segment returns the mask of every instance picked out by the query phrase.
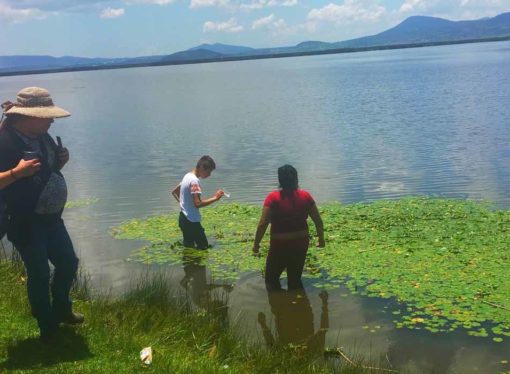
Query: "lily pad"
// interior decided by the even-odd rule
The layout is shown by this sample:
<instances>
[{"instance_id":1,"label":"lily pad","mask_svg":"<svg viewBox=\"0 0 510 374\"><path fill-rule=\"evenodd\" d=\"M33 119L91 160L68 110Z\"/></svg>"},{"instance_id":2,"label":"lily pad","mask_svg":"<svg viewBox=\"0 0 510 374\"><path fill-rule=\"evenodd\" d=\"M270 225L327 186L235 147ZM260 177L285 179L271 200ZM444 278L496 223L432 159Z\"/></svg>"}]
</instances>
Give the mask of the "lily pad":
<instances>
[{"instance_id":1,"label":"lily pad","mask_svg":"<svg viewBox=\"0 0 510 374\"><path fill-rule=\"evenodd\" d=\"M324 249L315 248L315 239L311 243L304 274L318 288L337 288L340 282L345 284L351 292L381 298L392 298L406 306L389 311L397 318L396 326L412 329L426 329L432 332L445 332L460 329L468 330L470 335L500 339L495 334L508 336L510 332L510 278L507 274L510 257L510 212L493 208L490 204L461 200L424 198L408 198L392 201L382 201L349 205L329 204L320 207L325 226L327 245ZM203 210L203 224L209 237L216 245L207 251L203 260L215 277L236 281L245 272L264 272L264 257L252 257L251 250L254 234L260 213L260 207L240 204L226 204ZM140 220L132 220L111 230L116 238L145 240L148 244L131 255L129 260L147 263L176 264L183 262L183 249L180 244L181 236L177 222L177 213ZM262 254L267 253L268 237L262 241ZM488 329L479 327L483 322Z\"/></svg>"}]
</instances>

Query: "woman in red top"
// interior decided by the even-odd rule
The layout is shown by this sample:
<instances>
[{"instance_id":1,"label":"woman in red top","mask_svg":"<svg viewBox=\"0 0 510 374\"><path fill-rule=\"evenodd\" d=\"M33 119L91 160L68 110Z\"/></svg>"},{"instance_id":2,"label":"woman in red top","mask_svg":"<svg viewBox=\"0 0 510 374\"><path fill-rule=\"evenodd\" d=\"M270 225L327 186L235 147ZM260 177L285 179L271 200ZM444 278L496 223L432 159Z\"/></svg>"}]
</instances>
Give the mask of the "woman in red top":
<instances>
[{"instance_id":1,"label":"woman in red top","mask_svg":"<svg viewBox=\"0 0 510 374\"><path fill-rule=\"evenodd\" d=\"M303 288L301 278L309 242L307 219L309 215L315 224L319 240L318 247L325 247L323 223L314 200L308 192L298 188L298 177L296 169L290 165L284 165L278 169L278 178L281 189L270 193L265 199L262 214L257 229L253 249L254 254L259 254L259 246L269 224L271 222L270 241L270 247L266 261L265 276L266 288L271 289L280 289L281 287L279 279L283 271L287 269L288 289L298 289Z\"/></svg>"}]
</instances>

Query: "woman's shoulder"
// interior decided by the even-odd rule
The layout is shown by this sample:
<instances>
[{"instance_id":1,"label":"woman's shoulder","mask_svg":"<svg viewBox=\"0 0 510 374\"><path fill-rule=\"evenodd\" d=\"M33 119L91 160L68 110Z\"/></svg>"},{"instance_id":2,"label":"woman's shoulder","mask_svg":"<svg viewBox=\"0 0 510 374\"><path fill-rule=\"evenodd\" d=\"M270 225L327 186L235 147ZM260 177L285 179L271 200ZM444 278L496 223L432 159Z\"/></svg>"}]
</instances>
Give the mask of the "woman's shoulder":
<instances>
[{"instance_id":1,"label":"woman's shoulder","mask_svg":"<svg viewBox=\"0 0 510 374\"><path fill-rule=\"evenodd\" d=\"M280 190L274 190L270 192L269 192L266 197L267 198L279 198L280 196Z\"/></svg>"},{"instance_id":2,"label":"woman's shoulder","mask_svg":"<svg viewBox=\"0 0 510 374\"><path fill-rule=\"evenodd\" d=\"M296 191L299 197L313 200L311 193L306 190L302 189L297 189Z\"/></svg>"},{"instance_id":3,"label":"woman's shoulder","mask_svg":"<svg viewBox=\"0 0 510 374\"><path fill-rule=\"evenodd\" d=\"M265 205L269 205L268 204L281 199L279 190L275 190L268 193L264 201Z\"/></svg>"}]
</instances>

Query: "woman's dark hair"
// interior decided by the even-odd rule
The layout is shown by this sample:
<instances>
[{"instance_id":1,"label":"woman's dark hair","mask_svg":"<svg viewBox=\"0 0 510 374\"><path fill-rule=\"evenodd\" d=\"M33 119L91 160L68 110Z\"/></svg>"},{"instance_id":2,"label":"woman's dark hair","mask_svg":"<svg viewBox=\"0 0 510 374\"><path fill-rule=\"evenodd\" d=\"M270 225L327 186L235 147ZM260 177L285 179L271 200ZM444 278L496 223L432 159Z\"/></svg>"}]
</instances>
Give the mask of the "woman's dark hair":
<instances>
[{"instance_id":1,"label":"woman's dark hair","mask_svg":"<svg viewBox=\"0 0 510 374\"><path fill-rule=\"evenodd\" d=\"M292 166L287 164L278 168L278 178L280 186L285 192L290 192L295 191L298 187L298 175L297 170Z\"/></svg>"},{"instance_id":2,"label":"woman's dark hair","mask_svg":"<svg viewBox=\"0 0 510 374\"><path fill-rule=\"evenodd\" d=\"M206 170L213 171L216 167L214 160L209 156L207 155L203 155L198 161L196 167L197 169L201 167Z\"/></svg>"}]
</instances>

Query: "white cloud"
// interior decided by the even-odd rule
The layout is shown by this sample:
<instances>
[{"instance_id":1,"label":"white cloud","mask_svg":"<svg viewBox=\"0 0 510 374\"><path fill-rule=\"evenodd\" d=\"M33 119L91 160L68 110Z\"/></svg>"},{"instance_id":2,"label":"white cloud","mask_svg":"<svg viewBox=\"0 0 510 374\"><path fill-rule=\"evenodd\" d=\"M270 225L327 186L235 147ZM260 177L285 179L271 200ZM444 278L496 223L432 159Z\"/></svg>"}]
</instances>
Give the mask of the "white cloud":
<instances>
[{"instance_id":1,"label":"white cloud","mask_svg":"<svg viewBox=\"0 0 510 374\"><path fill-rule=\"evenodd\" d=\"M510 2L507 0L454 0L450 1L430 0L405 0L397 12L403 16L416 15L424 15L441 17L453 20L458 19L474 19L494 16L500 13L510 11Z\"/></svg>"},{"instance_id":2,"label":"white cloud","mask_svg":"<svg viewBox=\"0 0 510 374\"><path fill-rule=\"evenodd\" d=\"M125 12L126 11L122 8L117 8L117 9L109 7L103 10L100 15L100 18L107 19L117 18L123 16Z\"/></svg>"},{"instance_id":3,"label":"white cloud","mask_svg":"<svg viewBox=\"0 0 510 374\"><path fill-rule=\"evenodd\" d=\"M0 0L0 4L3 4L8 7L19 10L36 9L42 11L49 11L47 12L55 11L59 12L71 10L76 10L80 11L85 9L89 10L102 4L105 4L103 8L109 3L113 3L115 0L87 0L86 2L82 0Z\"/></svg>"},{"instance_id":4,"label":"white cloud","mask_svg":"<svg viewBox=\"0 0 510 374\"><path fill-rule=\"evenodd\" d=\"M177 0L125 0L125 3L128 4L146 4L163 5L167 5L175 2Z\"/></svg>"},{"instance_id":5,"label":"white cloud","mask_svg":"<svg viewBox=\"0 0 510 374\"><path fill-rule=\"evenodd\" d=\"M268 6L285 6L289 7L290 6L294 6L298 4L298 0L269 0L268 2Z\"/></svg>"},{"instance_id":6,"label":"white cloud","mask_svg":"<svg viewBox=\"0 0 510 374\"><path fill-rule=\"evenodd\" d=\"M26 21L33 20L39 20L44 19L51 15L55 15L55 12L47 12L36 8L32 8L16 9L4 4L0 3L0 20L3 20L9 23L22 23Z\"/></svg>"},{"instance_id":7,"label":"white cloud","mask_svg":"<svg viewBox=\"0 0 510 374\"><path fill-rule=\"evenodd\" d=\"M230 4L230 0L191 0L190 7L190 8L211 7L226 7Z\"/></svg>"},{"instance_id":8,"label":"white cloud","mask_svg":"<svg viewBox=\"0 0 510 374\"><path fill-rule=\"evenodd\" d=\"M405 0L401 6L399 10L400 13L421 13L419 12L425 13L437 6L439 0Z\"/></svg>"},{"instance_id":9,"label":"white cloud","mask_svg":"<svg viewBox=\"0 0 510 374\"><path fill-rule=\"evenodd\" d=\"M254 21L252 25L252 29L257 29L261 28L266 27L274 22L274 18L275 18L274 14L270 14L269 16L263 17L258 19Z\"/></svg>"},{"instance_id":10,"label":"white cloud","mask_svg":"<svg viewBox=\"0 0 510 374\"><path fill-rule=\"evenodd\" d=\"M230 10L234 12L240 10L248 10L248 11L278 6L287 7L294 6L298 4L298 0L239 0L235 1L229 0L190 0L190 8L197 9L195 8L212 7L225 8Z\"/></svg>"},{"instance_id":11,"label":"white cloud","mask_svg":"<svg viewBox=\"0 0 510 374\"><path fill-rule=\"evenodd\" d=\"M203 32L239 32L243 30L243 26L238 24L235 18L232 18L225 22L217 22L217 23L210 21L205 22L203 26Z\"/></svg>"},{"instance_id":12,"label":"white cloud","mask_svg":"<svg viewBox=\"0 0 510 374\"><path fill-rule=\"evenodd\" d=\"M134 4L161 5L165 5L173 3L178 0L89 0L85 1L81 0L0 0L0 19L12 23L20 23L35 19L42 19L67 13L92 13L101 12L101 17L103 17L103 9L110 9L115 10L124 9L118 6L124 4L130 5ZM104 14L107 17L118 16L123 15L118 12L108 12Z\"/></svg>"},{"instance_id":13,"label":"white cloud","mask_svg":"<svg viewBox=\"0 0 510 374\"><path fill-rule=\"evenodd\" d=\"M256 20L252 23L252 29L255 30L259 29L263 29L271 31L272 35L279 37L284 36L288 36L297 32L303 28L303 25L289 26L283 18L276 19L275 14L270 14L269 16L263 17Z\"/></svg>"},{"instance_id":14,"label":"white cloud","mask_svg":"<svg viewBox=\"0 0 510 374\"><path fill-rule=\"evenodd\" d=\"M240 3L240 9L247 10L254 10L261 9L267 7L281 6L285 7L289 7L294 6L298 4L298 0L252 0L248 3Z\"/></svg>"},{"instance_id":15,"label":"white cloud","mask_svg":"<svg viewBox=\"0 0 510 374\"><path fill-rule=\"evenodd\" d=\"M355 0L347 0L341 5L331 3L321 8L312 9L307 16L308 21L314 24L325 22L333 23L338 26L355 23L360 23L375 22L379 20L387 14L387 10L376 1L364 0L359 1Z\"/></svg>"},{"instance_id":16,"label":"white cloud","mask_svg":"<svg viewBox=\"0 0 510 374\"><path fill-rule=\"evenodd\" d=\"M294 33L298 30L299 26L294 27L290 27L286 22L285 20L281 18L271 24L269 28L276 34L290 34Z\"/></svg>"}]
</instances>

